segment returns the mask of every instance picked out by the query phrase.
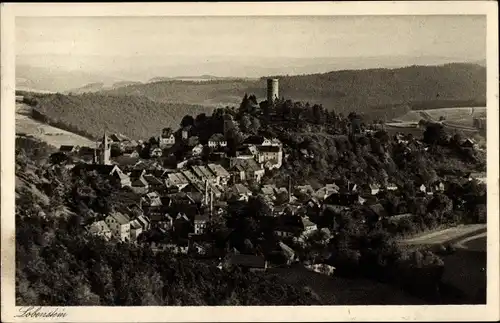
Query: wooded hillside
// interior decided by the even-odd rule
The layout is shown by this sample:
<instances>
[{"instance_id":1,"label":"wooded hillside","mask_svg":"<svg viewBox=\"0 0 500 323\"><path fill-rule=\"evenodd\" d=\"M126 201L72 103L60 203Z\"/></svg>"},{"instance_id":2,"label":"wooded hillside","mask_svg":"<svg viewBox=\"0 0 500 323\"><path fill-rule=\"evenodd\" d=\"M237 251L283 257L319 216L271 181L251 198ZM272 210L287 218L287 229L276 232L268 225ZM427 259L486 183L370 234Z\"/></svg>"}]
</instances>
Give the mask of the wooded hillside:
<instances>
[{"instance_id":1,"label":"wooded hillside","mask_svg":"<svg viewBox=\"0 0 500 323\"><path fill-rule=\"evenodd\" d=\"M321 104L329 110L334 109L339 112L351 111L369 113L374 109L380 110L387 106L396 107L403 112L405 108L418 103L419 109L428 104L434 106L439 102L439 107L462 105L484 105L486 92L486 68L480 65L455 63L438 66L415 66L393 69L374 69L337 71L321 74L289 76L277 76L280 80L280 95L293 100ZM202 82L167 81L127 86L104 92L115 95L145 96L154 101L209 105L237 105L245 93L253 93L260 99L265 99L266 87L265 78L256 81L248 80L222 80Z\"/></svg>"}]
</instances>

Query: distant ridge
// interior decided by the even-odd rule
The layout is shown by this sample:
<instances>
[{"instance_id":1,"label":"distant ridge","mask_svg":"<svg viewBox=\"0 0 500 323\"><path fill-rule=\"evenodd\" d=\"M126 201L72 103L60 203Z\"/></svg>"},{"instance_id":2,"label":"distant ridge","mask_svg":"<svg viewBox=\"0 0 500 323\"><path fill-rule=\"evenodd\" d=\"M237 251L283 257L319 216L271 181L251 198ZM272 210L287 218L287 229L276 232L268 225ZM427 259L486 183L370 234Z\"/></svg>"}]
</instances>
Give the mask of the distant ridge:
<instances>
[{"instance_id":1,"label":"distant ridge","mask_svg":"<svg viewBox=\"0 0 500 323\"><path fill-rule=\"evenodd\" d=\"M344 112L353 111L384 114L384 106L410 105L414 102L424 104L438 100L442 102L485 102L486 92L486 67L477 64L463 63L450 63L445 65L411 66L391 69L387 68L376 68L361 70L344 70L321 73L290 76L274 75L280 79L280 95L293 100L321 104L328 109ZM154 101L184 103L211 106L238 106L245 93L254 94L261 100L265 99L266 92L265 77L256 80L232 79L211 80L198 83L178 81L164 81L135 85L103 91L107 94L118 95L144 96ZM398 111L402 114L408 111Z\"/></svg>"}]
</instances>

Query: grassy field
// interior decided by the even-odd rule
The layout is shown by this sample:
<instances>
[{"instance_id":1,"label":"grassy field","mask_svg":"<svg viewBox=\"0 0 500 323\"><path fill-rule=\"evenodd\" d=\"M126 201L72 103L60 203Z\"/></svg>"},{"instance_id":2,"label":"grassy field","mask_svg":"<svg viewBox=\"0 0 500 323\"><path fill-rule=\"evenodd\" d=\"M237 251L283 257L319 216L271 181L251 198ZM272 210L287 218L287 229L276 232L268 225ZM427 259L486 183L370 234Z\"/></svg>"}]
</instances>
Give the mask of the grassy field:
<instances>
[{"instance_id":1,"label":"grassy field","mask_svg":"<svg viewBox=\"0 0 500 323\"><path fill-rule=\"evenodd\" d=\"M473 118L486 117L486 107L459 107L457 108L444 108L440 109L418 110L412 110L401 116L394 119L397 122L409 122L418 123L422 119L430 121L437 121L444 116L446 124L473 128Z\"/></svg>"},{"instance_id":2,"label":"grassy field","mask_svg":"<svg viewBox=\"0 0 500 323\"><path fill-rule=\"evenodd\" d=\"M31 135L45 142L58 148L62 145L73 145L94 147L95 143L89 139L67 131L57 128L48 125L32 119L29 115L31 108L23 104L18 103L16 106L16 135L26 134L27 135Z\"/></svg>"},{"instance_id":3,"label":"grassy field","mask_svg":"<svg viewBox=\"0 0 500 323\"><path fill-rule=\"evenodd\" d=\"M469 237L484 233L485 233L487 228L486 224L473 224L469 225L461 225L447 229L429 232L424 233L410 238L400 242L404 245L412 245L416 246L421 245L438 245L448 243L457 243L460 241Z\"/></svg>"}]
</instances>

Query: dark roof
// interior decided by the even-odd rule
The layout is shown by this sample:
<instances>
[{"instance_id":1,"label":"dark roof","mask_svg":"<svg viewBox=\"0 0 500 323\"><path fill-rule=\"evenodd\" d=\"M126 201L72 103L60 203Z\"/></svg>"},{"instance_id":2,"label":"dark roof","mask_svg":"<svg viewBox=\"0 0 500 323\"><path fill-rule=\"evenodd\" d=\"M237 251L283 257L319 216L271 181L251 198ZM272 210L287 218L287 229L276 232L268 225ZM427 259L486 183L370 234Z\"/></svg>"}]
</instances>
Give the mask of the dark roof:
<instances>
[{"instance_id":1,"label":"dark roof","mask_svg":"<svg viewBox=\"0 0 500 323\"><path fill-rule=\"evenodd\" d=\"M277 153L282 149L278 146L259 146L258 148L259 152L270 152Z\"/></svg>"},{"instance_id":2,"label":"dark roof","mask_svg":"<svg viewBox=\"0 0 500 323\"><path fill-rule=\"evenodd\" d=\"M224 135L220 133L216 133L214 134L210 137L209 141L218 141L216 142L226 141Z\"/></svg>"},{"instance_id":3,"label":"dark roof","mask_svg":"<svg viewBox=\"0 0 500 323\"><path fill-rule=\"evenodd\" d=\"M144 175L143 177L147 182L150 185L163 185L163 182L157 178L153 175Z\"/></svg>"},{"instance_id":4,"label":"dark roof","mask_svg":"<svg viewBox=\"0 0 500 323\"><path fill-rule=\"evenodd\" d=\"M374 212L377 216L381 217L385 217L387 214L386 210L385 209L381 204L377 203L369 206L370 210Z\"/></svg>"},{"instance_id":5,"label":"dark roof","mask_svg":"<svg viewBox=\"0 0 500 323\"><path fill-rule=\"evenodd\" d=\"M264 142L265 138L262 136L248 136L243 142L243 144L249 144L260 145Z\"/></svg>"},{"instance_id":6,"label":"dark roof","mask_svg":"<svg viewBox=\"0 0 500 323\"><path fill-rule=\"evenodd\" d=\"M70 145L61 145L59 150L62 152L72 152L75 147L76 146Z\"/></svg>"},{"instance_id":7,"label":"dark roof","mask_svg":"<svg viewBox=\"0 0 500 323\"><path fill-rule=\"evenodd\" d=\"M242 254L234 254L230 256L229 262L233 265L234 265L251 268L265 268L266 264L265 259L259 256Z\"/></svg>"}]
</instances>

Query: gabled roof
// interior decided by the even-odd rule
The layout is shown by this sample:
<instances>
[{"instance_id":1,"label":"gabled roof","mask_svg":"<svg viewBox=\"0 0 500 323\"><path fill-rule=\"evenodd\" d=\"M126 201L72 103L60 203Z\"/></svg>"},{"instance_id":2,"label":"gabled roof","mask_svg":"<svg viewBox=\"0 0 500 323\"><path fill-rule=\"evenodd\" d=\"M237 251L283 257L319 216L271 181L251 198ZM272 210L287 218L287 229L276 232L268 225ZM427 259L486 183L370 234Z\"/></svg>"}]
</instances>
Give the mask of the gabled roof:
<instances>
[{"instance_id":1,"label":"gabled roof","mask_svg":"<svg viewBox=\"0 0 500 323\"><path fill-rule=\"evenodd\" d=\"M163 181L162 181L153 175L144 175L143 177L147 182L150 185L163 185Z\"/></svg>"},{"instance_id":2,"label":"gabled roof","mask_svg":"<svg viewBox=\"0 0 500 323\"><path fill-rule=\"evenodd\" d=\"M167 175L167 177L170 183L171 183L174 185L186 184L190 182L189 181L182 173L178 172L179 173L172 173Z\"/></svg>"},{"instance_id":3,"label":"gabled roof","mask_svg":"<svg viewBox=\"0 0 500 323\"><path fill-rule=\"evenodd\" d=\"M192 166L192 168L195 174L203 180L212 179L216 178L215 177L212 172L204 166L202 165L198 166L194 165L196 166Z\"/></svg>"},{"instance_id":4,"label":"gabled roof","mask_svg":"<svg viewBox=\"0 0 500 323\"><path fill-rule=\"evenodd\" d=\"M213 172L216 176L225 177L230 177L230 175L225 168L220 165L216 164L208 164L207 166L209 170Z\"/></svg>"},{"instance_id":5,"label":"gabled roof","mask_svg":"<svg viewBox=\"0 0 500 323\"><path fill-rule=\"evenodd\" d=\"M132 186L135 187L146 187L148 186L148 182L143 178L145 177L139 177L132 182Z\"/></svg>"},{"instance_id":6,"label":"gabled roof","mask_svg":"<svg viewBox=\"0 0 500 323\"><path fill-rule=\"evenodd\" d=\"M90 232L94 234L98 234L104 232L109 232L110 230L109 226L105 223L106 222L102 220L92 223L92 224L89 229Z\"/></svg>"},{"instance_id":7,"label":"gabled roof","mask_svg":"<svg viewBox=\"0 0 500 323\"><path fill-rule=\"evenodd\" d=\"M279 244L279 246L282 250L289 258L294 256L295 253L294 250L287 245L280 241L278 244Z\"/></svg>"},{"instance_id":8,"label":"gabled roof","mask_svg":"<svg viewBox=\"0 0 500 323\"><path fill-rule=\"evenodd\" d=\"M243 195L250 194L251 192L247 187L242 184L239 183L232 185L231 189L233 193Z\"/></svg>"},{"instance_id":9,"label":"gabled roof","mask_svg":"<svg viewBox=\"0 0 500 323\"><path fill-rule=\"evenodd\" d=\"M130 223L131 228L135 229L139 229L142 228L142 227L139 221L138 220L134 220L131 222Z\"/></svg>"},{"instance_id":10,"label":"gabled roof","mask_svg":"<svg viewBox=\"0 0 500 323\"><path fill-rule=\"evenodd\" d=\"M59 151L64 152L72 152L76 147L72 145L61 145Z\"/></svg>"},{"instance_id":11,"label":"gabled roof","mask_svg":"<svg viewBox=\"0 0 500 323\"><path fill-rule=\"evenodd\" d=\"M128 216L119 212L115 212L109 215L117 222L122 225L126 224L130 222L130 220Z\"/></svg>"}]
</instances>

